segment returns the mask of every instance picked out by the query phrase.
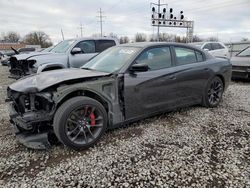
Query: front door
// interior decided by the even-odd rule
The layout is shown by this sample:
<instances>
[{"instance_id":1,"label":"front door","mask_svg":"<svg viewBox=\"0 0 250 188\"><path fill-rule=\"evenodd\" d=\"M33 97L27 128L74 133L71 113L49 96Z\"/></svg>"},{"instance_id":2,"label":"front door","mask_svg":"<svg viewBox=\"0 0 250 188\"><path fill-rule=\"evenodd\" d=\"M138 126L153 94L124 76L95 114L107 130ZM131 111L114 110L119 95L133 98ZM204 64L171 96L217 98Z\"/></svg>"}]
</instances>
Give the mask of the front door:
<instances>
[{"instance_id":1,"label":"front door","mask_svg":"<svg viewBox=\"0 0 250 188\"><path fill-rule=\"evenodd\" d=\"M75 47L77 47L81 49L82 51L82 53L74 54L70 54L69 57L69 61L70 67L77 68L81 67L82 66L89 60L93 57L97 55L98 53L96 52L95 41L93 40L85 40L78 43L77 43Z\"/></svg>"},{"instance_id":2,"label":"front door","mask_svg":"<svg viewBox=\"0 0 250 188\"><path fill-rule=\"evenodd\" d=\"M135 63L140 64L140 63L149 65L149 70L145 72L131 72L125 73L124 78L124 89L125 111L126 120L137 118L151 114L155 112L159 112L173 107L175 105L175 101L177 100L175 87L176 81L175 77L173 64L171 52L170 47L167 46L163 47L156 47L148 49L141 53L136 60Z\"/></svg>"}]
</instances>

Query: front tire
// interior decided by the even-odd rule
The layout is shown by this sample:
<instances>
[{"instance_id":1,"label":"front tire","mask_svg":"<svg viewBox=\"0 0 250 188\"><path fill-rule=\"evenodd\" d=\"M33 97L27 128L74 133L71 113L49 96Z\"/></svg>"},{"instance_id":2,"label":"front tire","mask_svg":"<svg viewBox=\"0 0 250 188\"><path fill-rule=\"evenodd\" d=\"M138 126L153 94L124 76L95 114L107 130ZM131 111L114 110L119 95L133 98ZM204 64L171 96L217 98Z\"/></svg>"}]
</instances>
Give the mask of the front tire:
<instances>
[{"instance_id":1,"label":"front tire","mask_svg":"<svg viewBox=\"0 0 250 188\"><path fill-rule=\"evenodd\" d=\"M60 142L67 146L77 150L86 149L94 145L101 137L105 131L107 127L107 114L105 109L102 104L95 100L88 97L79 96L74 98L70 99L61 105L57 111L54 118L54 131L56 135Z\"/></svg>"},{"instance_id":2,"label":"front tire","mask_svg":"<svg viewBox=\"0 0 250 188\"><path fill-rule=\"evenodd\" d=\"M208 83L205 89L203 97L203 106L212 108L218 106L222 99L223 92L224 90L224 85L220 77L215 76L217 77L212 78Z\"/></svg>"}]
</instances>

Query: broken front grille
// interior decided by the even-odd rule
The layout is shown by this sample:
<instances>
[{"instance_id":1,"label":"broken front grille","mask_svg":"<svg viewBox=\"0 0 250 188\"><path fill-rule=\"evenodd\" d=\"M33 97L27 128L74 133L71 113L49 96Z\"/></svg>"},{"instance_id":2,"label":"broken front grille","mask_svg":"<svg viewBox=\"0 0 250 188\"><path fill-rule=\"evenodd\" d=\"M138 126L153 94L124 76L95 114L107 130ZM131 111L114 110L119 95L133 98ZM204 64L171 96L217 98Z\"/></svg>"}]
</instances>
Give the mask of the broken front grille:
<instances>
[{"instance_id":1,"label":"broken front grille","mask_svg":"<svg viewBox=\"0 0 250 188\"><path fill-rule=\"evenodd\" d=\"M35 62L34 60L18 60L14 57L11 57L10 60L10 73L14 75L20 76L24 76L28 74L29 73L29 69L32 68L32 67Z\"/></svg>"}]
</instances>

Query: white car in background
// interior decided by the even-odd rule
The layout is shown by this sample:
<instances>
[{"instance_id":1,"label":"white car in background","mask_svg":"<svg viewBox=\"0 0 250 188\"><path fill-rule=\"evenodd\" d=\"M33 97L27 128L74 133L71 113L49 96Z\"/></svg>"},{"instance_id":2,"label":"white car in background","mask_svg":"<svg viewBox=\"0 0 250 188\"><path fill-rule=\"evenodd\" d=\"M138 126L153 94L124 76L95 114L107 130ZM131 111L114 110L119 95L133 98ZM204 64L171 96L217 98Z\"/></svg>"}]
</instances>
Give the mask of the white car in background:
<instances>
[{"instance_id":1,"label":"white car in background","mask_svg":"<svg viewBox=\"0 0 250 188\"><path fill-rule=\"evenodd\" d=\"M193 45L197 46L202 49L209 52L212 55L216 57L223 57L230 58L229 50L228 49L223 43L219 42L198 42L194 43L190 43Z\"/></svg>"}]
</instances>

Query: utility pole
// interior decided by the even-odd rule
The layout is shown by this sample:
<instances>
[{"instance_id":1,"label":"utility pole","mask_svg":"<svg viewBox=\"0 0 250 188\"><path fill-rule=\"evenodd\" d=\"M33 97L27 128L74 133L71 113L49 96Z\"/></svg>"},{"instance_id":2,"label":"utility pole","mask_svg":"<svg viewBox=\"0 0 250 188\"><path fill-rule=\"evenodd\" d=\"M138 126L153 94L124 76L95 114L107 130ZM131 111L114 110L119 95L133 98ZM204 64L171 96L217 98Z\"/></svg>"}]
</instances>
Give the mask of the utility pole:
<instances>
[{"instance_id":1,"label":"utility pole","mask_svg":"<svg viewBox=\"0 0 250 188\"><path fill-rule=\"evenodd\" d=\"M64 34L62 28L61 31L62 38L64 41Z\"/></svg>"},{"instance_id":2,"label":"utility pole","mask_svg":"<svg viewBox=\"0 0 250 188\"><path fill-rule=\"evenodd\" d=\"M81 37L83 37L83 27L82 23L80 23L80 27L79 28L81 32Z\"/></svg>"},{"instance_id":3,"label":"utility pole","mask_svg":"<svg viewBox=\"0 0 250 188\"><path fill-rule=\"evenodd\" d=\"M165 6L165 8L166 6L165 11L167 7L167 4L162 4L161 5L160 0L158 0L158 4L152 3L151 4L152 7L153 5L158 7L157 13L156 11L157 17L158 19L162 18L162 14L163 15L160 11L161 11L160 7L161 9L161 6ZM157 28L157 40L159 43L160 37L160 26L158 23ZM155 8L153 6L153 12L155 12ZM152 19L154 19L153 16Z\"/></svg>"},{"instance_id":4,"label":"utility pole","mask_svg":"<svg viewBox=\"0 0 250 188\"><path fill-rule=\"evenodd\" d=\"M98 12L100 14L97 16L99 19L100 24L101 38L103 35L102 23L104 22L103 19L105 16L103 16L103 12L101 8L100 9Z\"/></svg>"},{"instance_id":5,"label":"utility pole","mask_svg":"<svg viewBox=\"0 0 250 188\"><path fill-rule=\"evenodd\" d=\"M160 27L158 23L157 34L157 40L159 43L159 37L160 39L159 34L160 36L159 30L160 32ZM158 16L160 12L160 8L161 4L160 6L160 0L158 0Z\"/></svg>"}]
</instances>

